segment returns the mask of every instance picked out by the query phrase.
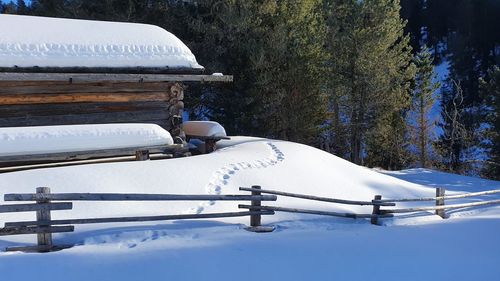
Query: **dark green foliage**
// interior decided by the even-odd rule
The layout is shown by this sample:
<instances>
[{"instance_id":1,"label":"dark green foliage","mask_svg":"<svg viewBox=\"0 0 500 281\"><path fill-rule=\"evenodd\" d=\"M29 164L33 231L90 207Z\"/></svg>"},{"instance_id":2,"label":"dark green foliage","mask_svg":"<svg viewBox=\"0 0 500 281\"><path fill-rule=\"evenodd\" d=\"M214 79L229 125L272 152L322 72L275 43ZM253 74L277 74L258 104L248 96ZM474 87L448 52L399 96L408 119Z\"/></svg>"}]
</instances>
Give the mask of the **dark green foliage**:
<instances>
[{"instance_id":1,"label":"dark green foliage","mask_svg":"<svg viewBox=\"0 0 500 281\"><path fill-rule=\"evenodd\" d=\"M411 62L412 57L408 36L404 35L403 30L405 23L399 16L399 4L394 1L328 1L328 14L329 39L327 44L331 54L331 71L330 84L333 103L340 103L339 112L334 112L334 118L340 115L348 134L336 133L338 137L347 137L346 142L350 144L350 161L363 165L366 156L367 164L371 166L380 166L386 168L394 168L402 166L405 160L393 158L405 154L403 151L407 145L404 120L401 116L409 105L409 85L413 75L414 68ZM333 140L343 142L345 140Z\"/></svg>"},{"instance_id":2,"label":"dark green foliage","mask_svg":"<svg viewBox=\"0 0 500 281\"><path fill-rule=\"evenodd\" d=\"M483 171L483 175L493 179L500 180L500 68L495 65L488 73L488 79L480 79L480 88L482 96L485 98L485 109L487 112L485 120L488 127L485 133L484 147L489 151Z\"/></svg>"}]
</instances>

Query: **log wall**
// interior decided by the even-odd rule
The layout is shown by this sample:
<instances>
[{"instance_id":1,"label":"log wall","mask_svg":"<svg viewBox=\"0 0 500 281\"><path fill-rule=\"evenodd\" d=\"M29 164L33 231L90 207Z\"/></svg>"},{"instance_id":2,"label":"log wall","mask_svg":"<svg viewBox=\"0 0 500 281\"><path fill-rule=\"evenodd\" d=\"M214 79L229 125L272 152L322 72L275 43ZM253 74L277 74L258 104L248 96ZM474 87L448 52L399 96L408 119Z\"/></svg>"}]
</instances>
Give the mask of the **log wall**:
<instances>
[{"instance_id":1,"label":"log wall","mask_svg":"<svg viewBox=\"0 0 500 281\"><path fill-rule=\"evenodd\" d=\"M82 124L117 123L152 123L160 125L171 133L174 138L181 135L180 125L184 103L183 84L174 82L104 82L82 83L38 81L0 81L0 127L9 127L32 126Z\"/></svg>"}]
</instances>

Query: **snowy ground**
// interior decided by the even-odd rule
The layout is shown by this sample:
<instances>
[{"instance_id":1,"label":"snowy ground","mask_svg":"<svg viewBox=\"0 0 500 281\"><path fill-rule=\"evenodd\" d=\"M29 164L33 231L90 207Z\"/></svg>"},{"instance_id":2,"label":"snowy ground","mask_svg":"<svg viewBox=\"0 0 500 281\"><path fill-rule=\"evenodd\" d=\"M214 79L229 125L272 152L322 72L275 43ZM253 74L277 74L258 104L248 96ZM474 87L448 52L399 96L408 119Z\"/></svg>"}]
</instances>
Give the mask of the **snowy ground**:
<instances>
[{"instance_id":1,"label":"snowy ground","mask_svg":"<svg viewBox=\"0 0 500 281\"><path fill-rule=\"evenodd\" d=\"M429 280L497 280L500 275L500 206L452 211L446 220L424 212L383 220L383 226L372 226L368 221L282 213L264 217L262 222L278 226L274 233L256 234L243 230L249 218L120 224L78 225L75 233L55 235L55 243L78 245L65 251L46 254L0 253L0 276L6 280L27 280L34 277L44 280L150 280L160 279L183 280L253 280L261 278L280 280ZM295 143L234 136L232 141L222 141L223 148L212 154L186 158L152 161L88 165L0 174L0 194L18 192L33 192L36 186L50 186L53 192L129 192L195 194L241 194L239 186L261 185L265 188L347 199L370 200L376 193L391 198L435 195L435 186L444 186L449 194L500 188L500 182L460 176L419 169L391 172L379 172L358 166L316 149ZM185 213L202 213L238 210L235 202L200 203L184 202L164 203L110 202L104 203L76 202L73 210L53 212L53 218L72 218ZM273 205L334 211L371 212L371 207L347 206L280 197ZM0 238L0 248L34 243L34 235L4 237ZM0 215L0 225L7 221L32 220L34 215L27 213L22 215L4 214ZM478 199L456 200L455 204Z\"/></svg>"}]
</instances>

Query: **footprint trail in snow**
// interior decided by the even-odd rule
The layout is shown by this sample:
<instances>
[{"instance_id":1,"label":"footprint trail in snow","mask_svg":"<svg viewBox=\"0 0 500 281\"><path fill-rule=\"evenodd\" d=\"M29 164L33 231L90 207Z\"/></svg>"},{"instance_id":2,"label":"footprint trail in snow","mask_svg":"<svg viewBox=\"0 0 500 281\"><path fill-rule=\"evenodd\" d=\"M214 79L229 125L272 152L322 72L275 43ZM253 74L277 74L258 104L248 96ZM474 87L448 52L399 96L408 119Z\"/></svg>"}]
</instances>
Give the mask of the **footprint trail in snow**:
<instances>
[{"instance_id":1,"label":"footprint trail in snow","mask_svg":"<svg viewBox=\"0 0 500 281\"><path fill-rule=\"evenodd\" d=\"M207 194L218 195L222 193L223 186L228 185L229 181L237 172L241 170L266 168L277 164L285 159L284 155L274 143L270 142L266 142L265 144L270 151L270 155L264 159L260 159L249 162L244 161L236 163L231 163L226 165L214 172L209 182L205 187ZM188 213L192 213L194 212L198 214L204 211L208 206L216 204L214 201L200 203L196 208L192 208Z\"/></svg>"}]
</instances>

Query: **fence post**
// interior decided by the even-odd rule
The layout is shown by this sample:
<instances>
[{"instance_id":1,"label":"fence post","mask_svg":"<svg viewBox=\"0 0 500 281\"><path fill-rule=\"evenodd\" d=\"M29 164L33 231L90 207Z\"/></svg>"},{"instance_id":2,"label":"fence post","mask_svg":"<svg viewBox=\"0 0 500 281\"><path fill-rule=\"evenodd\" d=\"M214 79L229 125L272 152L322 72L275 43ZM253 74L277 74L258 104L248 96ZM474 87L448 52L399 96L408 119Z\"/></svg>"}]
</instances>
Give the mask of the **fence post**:
<instances>
[{"instance_id":1,"label":"fence post","mask_svg":"<svg viewBox=\"0 0 500 281\"><path fill-rule=\"evenodd\" d=\"M380 205L373 205L373 209L371 219L371 224L378 225L378 217L380 214ZM375 199L371 201L374 202L377 200L381 200L382 198L382 196L380 195L375 195L374 198Z\"/></svg>"},{"instance_id":2,"label":"fence post","mask_svg":"<svg viewBox=\"0 0 500 281\"><path fill-rule=\"evenodd\" d=\"M436 189L436 197L441 197L445 196L445 188L439 187L437 188ZM446 216L445 209L440 209L435 211L435 214L439 216L444 219L446 218ZM445 205L445 201L444 198L442 199L436 199L436 206L443 206Z\"/></svg>"},{"instance_id":3,"label":"fence post","mask_svg":"<svg viewBox=\"0 0 500 281\"><path fill-rule=\"evenodd\" d=\"M251 215L250 218L250 227L256 227L261 226L261 216L260 214L258 215ZM251 202L251 206L254 207L260 207L261 205L261 201L259 200L252 200ZM251 195L261 195L261 192L259 191L253 191L252 190ZM261 186L260 186L254 185L256 186L252 186L253 189L261 189ZM251 211L260 211L260 209L258 208L252 208Z\"/></svg>"},{"instance_id":4,"label":"fence post","mask_svg":"<svg viewBox=\"0 0 500 281\"><path fill-rule=\"evenodd\" d=\"M39 233L38 235L37 233L37 238L38 246L43 246L49 249L52 247L52 233ZM50 210L39 210L41 211L36 211L36 215L37 221L50 221L51 219L51 215ZM46 194L50 194L50 188L48 187L40 187L36 188L36 193L42 195ZM36 202L39 204L46 203L50 203L50 200L43 199L41 196ZM42 225L39 226L50 226L46 224Z\"/></svg>"}]
</instances>

